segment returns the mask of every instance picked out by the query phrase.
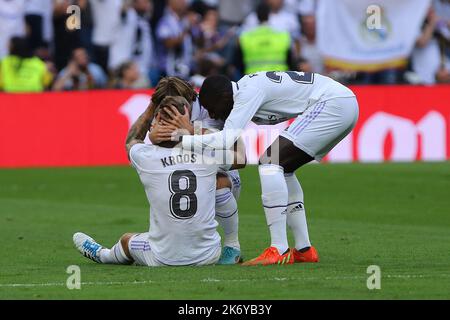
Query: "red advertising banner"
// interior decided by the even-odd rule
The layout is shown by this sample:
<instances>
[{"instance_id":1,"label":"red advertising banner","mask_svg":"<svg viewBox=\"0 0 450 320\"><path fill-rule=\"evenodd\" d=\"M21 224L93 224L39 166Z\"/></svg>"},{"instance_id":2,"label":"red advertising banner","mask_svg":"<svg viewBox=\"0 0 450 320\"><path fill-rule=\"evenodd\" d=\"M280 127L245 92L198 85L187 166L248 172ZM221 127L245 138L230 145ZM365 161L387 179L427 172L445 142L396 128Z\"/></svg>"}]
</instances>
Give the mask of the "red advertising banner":
<instances>
[{"instance_id":1,"label":"red advertising banner","mask_svg":"<svg viewBox=\"0 0 450 320\"><path fill-rule=\"evenodd\" d=\"M41 94L0 94L0 167L73 166L113 165L128 163L124 145L127 130L148 105L151 91L92 91L86 92L45 93ZM337 162L349 162L354 161L369 162L392 161L442 161L450 159L450 86L417 87L413 86L369 86L365 87L352 87L358 98L360 106L360 118L354 131L329 154L324 161ZM250 163L257 163L258 156L288 123L284 123L276 126L263 126L249 125L244 135Z\"/></svg>"}]
</instances>

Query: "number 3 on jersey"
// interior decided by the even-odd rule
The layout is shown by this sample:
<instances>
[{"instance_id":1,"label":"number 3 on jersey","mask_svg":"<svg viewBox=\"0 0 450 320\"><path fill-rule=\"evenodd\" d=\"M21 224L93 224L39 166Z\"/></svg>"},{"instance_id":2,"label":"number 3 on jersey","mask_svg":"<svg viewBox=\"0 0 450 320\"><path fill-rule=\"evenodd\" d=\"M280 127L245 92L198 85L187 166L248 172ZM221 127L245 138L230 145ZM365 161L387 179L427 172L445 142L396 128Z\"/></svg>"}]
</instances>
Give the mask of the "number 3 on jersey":
<instances>
[{"instance_id":1,"label":"number 3 on jersey","mask_svg":"<svg viewBox=\"0 0 450 320\"><path fill-rule=\"evenodd\" d=\"M197 189L197 179L195 175L192 171L188 170L177 170L172 173L169 177L169 189L172 194L170 198L169 203L170 210L173 216L179 219L187 219L191 218L196 214L197 210L197 197L195 193Z\"/></svg>"}]
</instances>

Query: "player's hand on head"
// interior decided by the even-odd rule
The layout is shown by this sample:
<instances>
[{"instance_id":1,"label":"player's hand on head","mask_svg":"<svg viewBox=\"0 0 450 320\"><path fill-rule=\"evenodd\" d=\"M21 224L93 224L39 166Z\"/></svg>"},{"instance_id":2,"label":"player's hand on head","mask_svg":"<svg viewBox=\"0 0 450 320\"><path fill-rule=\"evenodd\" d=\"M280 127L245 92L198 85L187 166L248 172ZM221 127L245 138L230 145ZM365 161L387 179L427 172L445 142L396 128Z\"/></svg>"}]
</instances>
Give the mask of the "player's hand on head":
<instances>
[{"instance_id":1,"label":"player's hand on head","mask_svg":"<svg viewBox=\"0 0 450 320\"><path fill-rule=\"evenodd\" d=\"M173 126L174 125L169 124L162 119L160 114L158 113L154 122L151 130L149 133L149 137L150 141L154 144L158 144L165 141L171 141L172 137L172 133L176 130L177 130L177 127Z\"/></svg>"},{"instance_id":2,"label":"player's hand on head","mask_svg":"<svg viewBox=\"0 0 450 320\"><path fill-rule=\"evenodd\" d=\"M190 120L189 110L186 105L184 108L185 111L183 115L178 111L176 107L171 105L163 109L170 116L166 119L164 119L165 122L178 128L181 131L186 133L183 134L194 134L194 128Z\"/></svg>"}]
</instances>

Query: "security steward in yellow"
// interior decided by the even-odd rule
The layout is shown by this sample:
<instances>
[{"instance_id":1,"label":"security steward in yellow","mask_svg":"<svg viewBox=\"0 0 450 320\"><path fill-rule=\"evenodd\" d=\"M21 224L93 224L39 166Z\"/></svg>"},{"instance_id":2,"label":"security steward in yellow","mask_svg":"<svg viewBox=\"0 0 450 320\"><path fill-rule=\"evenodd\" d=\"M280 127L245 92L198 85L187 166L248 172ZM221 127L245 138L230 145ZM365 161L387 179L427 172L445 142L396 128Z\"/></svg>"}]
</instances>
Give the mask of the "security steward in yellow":
<instances>
[{"instance_id":1,"label":"security steward in yellow","mask_svg":"<svg viewBox=\"0 0 450 320\"><path fill-rule=\"evenodd\" d=\"M37 57L32 56L31 51L25 38L13 37L10 42L10 54L2 59L0 62L0 91L13 93L26 92L42 92L49 86L52 80L52 75L48 70L46 65L42 60Z\"/></svg>"},{"instance_id":2,"label":"security steward in yellow","mask_svg":"<svg viewBox=\"0 0 450 320\"><path fill-rule=\"evenodd\" d=\"M239 38L239 42L235 58L235 64L243 74L249 74L261 71L285 71L289 70L293 60L292 55L290 33L277 30L268 25L270 9L265 3L261 3L257 8L256 12L259 21L259 25L253 29L242 33Z\"/></svg>"}]
</instances>

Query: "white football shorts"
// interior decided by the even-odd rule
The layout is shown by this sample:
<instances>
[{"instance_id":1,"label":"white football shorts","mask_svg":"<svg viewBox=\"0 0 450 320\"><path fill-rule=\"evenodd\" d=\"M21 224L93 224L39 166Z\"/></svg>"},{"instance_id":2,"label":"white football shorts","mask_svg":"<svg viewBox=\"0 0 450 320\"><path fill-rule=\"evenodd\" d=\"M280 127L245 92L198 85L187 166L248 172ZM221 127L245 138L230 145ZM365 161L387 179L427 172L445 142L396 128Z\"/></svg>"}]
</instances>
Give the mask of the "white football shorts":
<instances>
[{"instance_id":1,"label":"white football shorts","mask_svg":"<svg viewBox=\"0 0 450 320\"><path fill-rule=\"evenodd\" d=\"M295 146L305 152L316 160L321 161L331 149L333 149L343 138L349 134L354 127L358 119L359 113L358 103L356 97L346 97L344 98L335 98L324 101L318 101L311 105L303 114L298 116L295 120L281 135L293 142Z\"/></svg>"},{"instance_id":2,"label":"white football shorts","mask_svg":"<svg viewBox=\"0 0 450 320\"><path fill-rule=\"evenodd\" d=\"M143 266L157 267L162 266L167 266L167 265L157 260L151 250L149 240L149 236L148 232L134 235L130 238L128 246L129 247L129 251L136 265ZM195 266L210 265L216 264L220 258L221 254L221 247L219 246L216 250L212 257L204 260L199 263L194 264Z\"/></svg>"},{"instance_id":3,"label":"white football shorts","mask_svg":"<svg viewBox=\"0 0 450 320\"><path fill-rule=\"evenodd\" d=\"M238 170L231 170L229 171L221 171L219 172L223 173L228 176L229 179L232 185L231 191L237 202L239 200L241 188L241 184L239 172Z\"/></svg>"}]
</instances>

